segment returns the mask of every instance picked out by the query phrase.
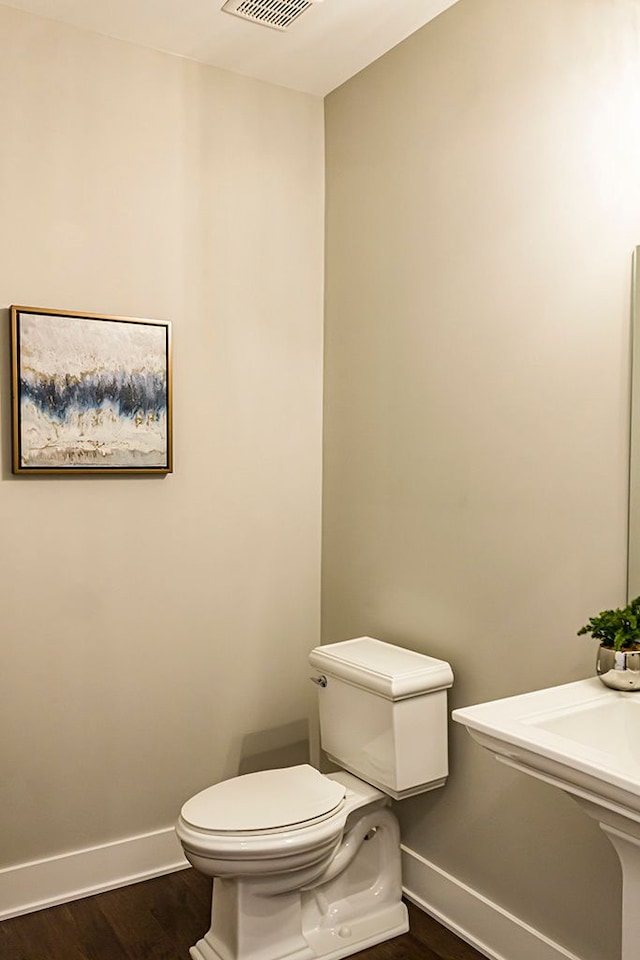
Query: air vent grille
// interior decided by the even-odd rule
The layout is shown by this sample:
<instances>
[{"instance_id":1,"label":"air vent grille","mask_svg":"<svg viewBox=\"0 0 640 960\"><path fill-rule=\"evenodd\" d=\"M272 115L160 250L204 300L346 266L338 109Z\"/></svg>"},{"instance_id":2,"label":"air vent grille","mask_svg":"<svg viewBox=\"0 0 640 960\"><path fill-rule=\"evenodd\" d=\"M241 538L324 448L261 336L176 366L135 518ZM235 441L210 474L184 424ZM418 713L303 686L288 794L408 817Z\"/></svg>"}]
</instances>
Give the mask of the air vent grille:
<instances>
[{"instance_id":1,"label":"air vent grille","mask_svg":"<svg viewBox=\"0 0 640 960\"><path fill-rule=\"evenodd\" d=\"M292 22L313 5L316 0L227 0L222 9L223 11L254 22L279 30L286 30Z\"/></svg>"}]
</instances>

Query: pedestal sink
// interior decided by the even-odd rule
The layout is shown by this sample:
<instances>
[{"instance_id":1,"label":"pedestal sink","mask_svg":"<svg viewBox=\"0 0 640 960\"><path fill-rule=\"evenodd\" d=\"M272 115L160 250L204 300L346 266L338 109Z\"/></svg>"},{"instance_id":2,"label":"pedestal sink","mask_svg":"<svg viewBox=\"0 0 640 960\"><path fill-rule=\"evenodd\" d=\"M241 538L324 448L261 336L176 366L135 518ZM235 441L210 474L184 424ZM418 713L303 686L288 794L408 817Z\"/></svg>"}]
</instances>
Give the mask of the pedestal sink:
<instances>
[{"instance_id":1,"label":"pedestal sink","mask_svg":"<svg viewBox=\"0 0 640 960\"><path fill-rule=\"evenodd\" d=\"M571 795L598 822L617 850L623 873L622 948L621 960L638 960L640 939L640 754L640 692L623 692L606 688L597 677L513 697L455 710L452 715L454 720L466 726L472 737L502 762L529 775L558 787Z\"/></svg>"}]
</instances>

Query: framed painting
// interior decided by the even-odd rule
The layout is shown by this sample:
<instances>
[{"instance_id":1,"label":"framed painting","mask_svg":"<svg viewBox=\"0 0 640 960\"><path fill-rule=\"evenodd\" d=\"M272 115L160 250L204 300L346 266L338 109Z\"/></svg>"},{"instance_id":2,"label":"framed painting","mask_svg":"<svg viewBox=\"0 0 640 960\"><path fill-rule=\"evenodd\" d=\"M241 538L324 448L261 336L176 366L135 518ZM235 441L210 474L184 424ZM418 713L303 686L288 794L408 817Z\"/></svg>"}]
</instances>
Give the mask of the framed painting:
<instances>
[{"instance_id":1,"label":"framed painting","mask_svg":"<svg viewBox=\"0 0 640 960\"><path fill-rule=\"evenodd\" d=\"M24 474L163 474L172 472L172 400L171 327L170 322L16 306L11 308L13 444L13 473Z\"/></svg>"}]
</instances>

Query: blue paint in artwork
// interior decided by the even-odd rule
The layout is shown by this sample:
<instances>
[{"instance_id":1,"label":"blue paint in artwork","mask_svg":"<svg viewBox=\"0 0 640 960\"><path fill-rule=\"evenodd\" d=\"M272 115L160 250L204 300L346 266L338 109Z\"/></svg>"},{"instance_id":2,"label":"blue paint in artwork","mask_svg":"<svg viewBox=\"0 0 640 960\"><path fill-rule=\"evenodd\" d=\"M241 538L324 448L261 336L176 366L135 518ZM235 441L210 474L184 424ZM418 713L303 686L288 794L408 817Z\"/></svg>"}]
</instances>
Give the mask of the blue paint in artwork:
<instances>
[{"instance_id":1,"label":"blue paint in artwork","mask_svg":"<svg viewBox=\"0 0 640 960\"><path fill-rule=\"evenodd\" d=\"M132 418L141 414L145 416L153 415L157 419L167 410L167 386L165 375L141 372L119 372L79 378L69 376L45 377L41 375L34 379L20 379L21 398L32 401L49 419L63 422L69 414L98 409L107 400L116 408L119 416Z\"/></svg>"}]
</instances>

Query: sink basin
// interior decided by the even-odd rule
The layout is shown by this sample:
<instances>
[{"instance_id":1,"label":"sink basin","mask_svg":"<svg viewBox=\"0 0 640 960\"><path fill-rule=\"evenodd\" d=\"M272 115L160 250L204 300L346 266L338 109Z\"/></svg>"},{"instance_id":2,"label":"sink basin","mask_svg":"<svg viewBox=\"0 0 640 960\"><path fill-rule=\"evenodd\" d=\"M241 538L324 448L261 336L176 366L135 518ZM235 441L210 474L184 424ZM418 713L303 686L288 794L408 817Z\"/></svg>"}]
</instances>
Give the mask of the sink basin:
<instances>
[{"instance_id":1,"label":"sink basin","mask_svg":"<svg viewBox=\"0 0 640 960\"><path fill-rule=\"evenodd\" d=\"M492 751L497 758L511 765L526 768L525 772L558 785L577 796L588 793L591 800L619 810L620 814L637 820L640 834L640 694L613 690L602 685L597 677L457 710L452 715L454 720L465 725L475 740Z\"/></svg>"},{"instance_id":2,"label":"sink basin","mask_svg":"<svg viewBox=\"0 0 640 960\"><path fill-rule=\"evenodd\" d=\"M570 740L591 750L591 759L604 767L618 770L624 775L640 775L640 701L619 700L591 701L570 709L562 708L545 715L523 720L526 724L557 737Z\"/></svg>"},{"instance_id":3,"label":"sink basin","mask_svg":"<svg viewBox=\"0 0 640 960\"><path fill-rule=\"evenodd\" d=\"M521 771L558 787L573 796L586 812L598 821L617 851L623 871L622 960L637 960L640 937L640 912L636 909L640 898L640 693L620 691L604 687L598 677L452 711L453 720L464 725L475 740L493 753L498 760Z\"/></svg>"}]
</instances>

